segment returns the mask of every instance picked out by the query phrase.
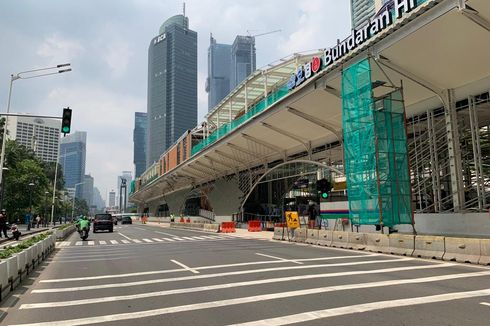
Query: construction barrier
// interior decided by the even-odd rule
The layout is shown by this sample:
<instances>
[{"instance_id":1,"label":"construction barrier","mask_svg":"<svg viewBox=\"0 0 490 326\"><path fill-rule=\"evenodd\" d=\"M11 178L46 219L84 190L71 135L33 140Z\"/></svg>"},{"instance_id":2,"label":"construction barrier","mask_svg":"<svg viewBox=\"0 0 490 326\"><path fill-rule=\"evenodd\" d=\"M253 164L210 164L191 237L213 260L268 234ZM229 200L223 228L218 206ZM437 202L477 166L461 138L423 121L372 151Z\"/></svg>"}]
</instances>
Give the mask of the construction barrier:
<instances>
[{"instance_id":1,"label":"construction barrier","mask_svg":"<svg viewBox=\"0 0 490 326\"><path fill-rule=\"evenodd\" d=\"M208 223L203 225L203 229L204 231L216 233L219 232L219 228L220 226L221 225L212 223Z\"/></svg>"},{"instance_id":2,"label":"construction barrier","mask_svg":"<svg viewBox=\"0 0 490 326\"><path fill-rule=\"evenodd\" d=\"M354 233L350 232L346 235L348 235L348 248L350 249L365 250L367 246L366 234L362 233Z\"/></svg>"},{"instance_id":3,"label":"construction barrier","mask_svg":"<svg viewBox=\"0 0 490 326\"><path fill-rule=\"evenodd\" d=\"M415 236L415 249L412 255L414 257L433 259L442 259L444 255L445 249L445 241L444 237L440 236Z\"/></svg>"},{"instance_id":4,"label":"construction barrier","mask_svg":"<svg viewBox=\"0 0 490 326\"><path fill-rule=\"evenodd\" d=\"M329 230L319 230L318 236L318 240L317 244L323 246L330 246L332 242L333 231Z\"/></svg>"},{"instance_id":5,"label":"construction barrier","mask_svg":"<svg viewBox=\"0 0 490 326\"><path fill-rule=\"evenodd\" d=\"M342 231L333 231L331 247L343 248L348 248L348 232Z\"/></svg>"},{"instance_id":6,"label":"construction barrier","mask_svg":"<svg viewBox=\"0 0 490 326\"><path fill-rule=\"evenodd\" d=\"M380 253L389 253L389 240L388 235L384 234L374 233L367 233L366 236L366 241L367 243L366 250L373 252Z\"/></svg>"},{"instance_id":7,"label":"construction barrier","mask_svg":"<svg viewBox=\"0 0 490 326\"><path fill-rule=\"evenodd\" d=\"M274 231L273 239L278 240L284 240L286 237L287 239L287 228L283 227L276 227L275 226Z\"/></svg>"},{"instance_id":8,"label":"construction barrier","mask_svg":"<svg viewBox=\"0 0 490 326\"><path fill-rule=\"evenodd\" d=\"M480 259L481 253L481 248L480 239L462 238L455 238L445 237L445 253L442 259L448 261L466 262L478 264Z\"/></svg>"},{"instance_id":9,"label":"construction barrier","mask_svg":"<svg viewBox=\"0 0 490 326\"><path fill-rule=\"evenodd\" d=\"M307 230L306 228L297 228L295 229L294 230L294 235L292 241L297 242L306 242Z\"/></svg>"},{"instance_id":10,"label":"construction barrier","mask_svg":"<svg viewBox=\"0 0 490 326\"><path fill-rule=\"evenodd\" d=\"M317 229L308 229L307 232L306 243L313 244L315 245L318 244L319 236L318 238L319 232L319 230Z\"/></svg>"},{"instance_id":11,"label":"construction barrier","mask_svg":"<svg viewBox=\"0 0 490 326\"><path fill-rule=\"evenodd\" d=\"M389 250L391 254L396 254L406 256L412 256L414 251L415 235L395 234L397 233L388 235L389 241Z\"/></svg>"},{"instance_id":12,"label":"construction barrier","mask_svg":"<svg viewBox=\"0 0 490 326\"><path fill-rule=\"evenodd\" d=\"M251 232L258 232L262 231L261 221L257 220L252 220L254 221L248 221L248 231Z\"/></svg>"},{"instance_id":13,"label":"construction barrier","mask_svg":"<svg viewBox=\"0 0 490 326\"><path fill-rule=\"evenodd\" d=\"M225 233L231 233L236 232L235 225L235 223L233 222L222 222L221 225L220 232Z\"/></svg>"},{"instance_id":14,"label":"construction barrier","mask_svg":"<svg viewBox=\"0 0 490 326\"><path fill-rule=\"evenodd\" d=\"M480 240L481 248L481 253L480 251L481 256L479 262L479 264L484 265L490 265L490 239L482 239Z\"/></svg>"}]
</instances>

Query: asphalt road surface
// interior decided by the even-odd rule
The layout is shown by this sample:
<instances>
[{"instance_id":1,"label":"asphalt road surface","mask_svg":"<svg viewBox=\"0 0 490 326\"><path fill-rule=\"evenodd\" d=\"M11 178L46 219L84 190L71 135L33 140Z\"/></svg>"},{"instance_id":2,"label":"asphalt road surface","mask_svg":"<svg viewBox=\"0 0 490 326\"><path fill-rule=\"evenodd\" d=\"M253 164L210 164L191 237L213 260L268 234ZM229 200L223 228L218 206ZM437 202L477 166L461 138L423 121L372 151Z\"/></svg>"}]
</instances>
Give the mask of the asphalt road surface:
<instances>
[{"instance_id":1,"label":"asphalt road surface","mask_svg":"<svg viewBox=\"0 0 490 326\"><path fill-rule=\"evenodd\" d=\"M285 325L298 323L308 325L490 325L490 268L431 260L426 260L265 240L248 239L225 234L214 234L138 225L116 226L114 233L90 233L89 241L81 242L77 233L58 245L57 251L38 271L39 275L24 287L22 293L12 296L5 304L2 325L146 325Z\"/></svg>"}]
</instances>

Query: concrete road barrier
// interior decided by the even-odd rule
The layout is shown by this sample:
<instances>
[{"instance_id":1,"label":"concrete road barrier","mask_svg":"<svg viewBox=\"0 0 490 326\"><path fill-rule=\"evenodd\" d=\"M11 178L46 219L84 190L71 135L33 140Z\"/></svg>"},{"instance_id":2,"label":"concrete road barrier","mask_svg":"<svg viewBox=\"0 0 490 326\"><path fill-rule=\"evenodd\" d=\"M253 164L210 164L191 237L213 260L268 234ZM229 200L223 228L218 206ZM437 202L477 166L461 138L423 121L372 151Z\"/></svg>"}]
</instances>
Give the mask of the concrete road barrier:
<instances>
[{"instance_id":1,"label":"concrete road barrier","mask_svg":"<svg viewBox=\"0 0 490 326\"><path fill-rule=\"evenodd\" d=\"M0 261L0 300L2 300L4 296L4 294L8 289L9 285L8 268L7 263L5 260L1 260L3 261Z\"/></svg>"},{"instance_id":2,"label":"concrete road barrier","mask_svg":"<svg viewBox=\"0 0 490 326\"><path fill-rule=\"evenodd\" d=\"M307 229L305 228L296 228L294 231L294 235L292 241L297 242L302 242L304 243L306 239L307 233Z\"/></svg>"},{"instance_id":3,"label":"concrete road barrier","mask_svg":"<svg viewBox=\"0 0 490 326\"><path fill-rule=\"evenodd\" d=\"M366 241L367 243L366 250L373 252L380 253L389 253L389 240L388 235L384 234L372 233L366 233Z\"/></svg>"},{"instance_id":4,"label":"concrete road barrier","mask_svg":"<svg viewBox=\"0 0 490 326\"><path fill-rule=\"evenodd\" d=\"M445 249L445 241L444 237L440 236L420 236L416 235L415 238L415 248L412 256L415 257L433 259L442 259L444 255Z\"/></svg>"},{"instance_id":5,"label":"concrete road barrier","mask_svg":"<svg viewBox=\"0 0 490 326\"><path fill-rule=\"evenodd\" d=\"M343 248L347 248L349 247L348 242L348 232L342 231L333 231L331 247Z\"/></svg>"},{"instance_id":6,"label":"concrete road barrier","mask_svg":"<svg viewBox=\"0 0 490 326\"><path fill-rule=\"evenodd\" d=\"M210 224L204 224L203 229L203 230L207 232L218 233L219 231L219 224L214 224L208 223Z\"/></svg>"},{"instance_id":7,"label":"concrete road barrier","mask_svg":"<svg viewBox=\"0 0 490 326\"><path fill-rule=\"evenodd\" d=\"M17 279L18 275L18 263L17 259L19 259L15 256L12 256L8 258L3 261L6 261L7 265L8 278L10 282L14 282Z\"/></svg>"},{"instance_id":8,"label":"concrete road barrier","mask_svg":"<svg viewBox=\"0 0 490 326\"><path fill-rule=\"evenodd\" d=\"M358 233L350 232L348 234L348 241L347 239L348 244L348 248L350 249L365 250L367 246L366 234L362 233Z\"/></svg>"},{"instance_id":9,"label":"concrete road barrier","mask_svg":"<svg viewBox=\"0 0 490 326\"><path fill-rule=\"evenodd\" d=\"M415 237L414 235L396 234L397 233L388 235L389 240L390 254L396 254L406 256L412 256L414 251Z\"/></svg>"},{"instance_id":10,"label":"concrete road barrier","mask_svg":"<svg viewBox=\"0 0 490 326\"><path fill-rule=\"evenodd\" d=\"M317 245L327 246L331 246L332 241L333 237L333 231L331 230L319 230L318 239Z\"/></svg>"},{"instance_id":11,"label":"concrete road barrier","mask_svg":"<svg viewBox=\"0 0 490 326\"><path fill-rule=\"evenodd\" d=\"M490 239L481 239L480 243L481 247L480 254L481 254L479 262L479 264L484 265L490 265Z\"/></svg>"},{"instance_id":12,"label":"concrete road barrier","mask_svg":"<svg viewBox=\"0 0 490 326\"><path fill-rule=\"evenodd\" d=\"M319 237L319 230L317 229L308 229L307 232L306 243L313 244L315 245L318 244Z\"/></svg>"},{"instance_id":13,"label":"concrete road barrier","mask_svg":"<svg viewBox=\"0 0 490 326\"><path fill-rule=\"evenodd\" d=\"M461 238L445 237L445 253L442 259L448 261L467 262L477 264L479 263L481 254L481 239Z\"/></svg>"},{"instance_id":14,"label":"concrete road barrier","mask_svg":"<svg viewBox=\"0 0 490 326\"><path fill-rule=\"evenodd\" d=\"M276 227L275 226L274 231L273 239L278 240L285 240L287 237L287 228L285 227Z\"/></svg>"},{"instance_id":15,"label":"concrete road barrier","mask_svg":"<svg viewBox=\"0 0 490 326\"><path fill-rule=\"evenodd\" d=\"M22 251L16 255L17 259L17 268L19 273L23 273L26 272L27 259L27 255L25 251Z\"/></svg>"}]
</instances>

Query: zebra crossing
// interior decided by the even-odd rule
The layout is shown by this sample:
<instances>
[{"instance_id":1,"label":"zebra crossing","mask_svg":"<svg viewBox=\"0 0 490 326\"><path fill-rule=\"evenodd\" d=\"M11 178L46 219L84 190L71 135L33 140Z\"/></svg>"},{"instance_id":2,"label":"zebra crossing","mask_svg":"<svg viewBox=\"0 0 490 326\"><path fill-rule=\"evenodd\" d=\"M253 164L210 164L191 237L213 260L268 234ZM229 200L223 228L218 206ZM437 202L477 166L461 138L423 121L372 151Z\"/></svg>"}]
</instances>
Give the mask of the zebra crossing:
<instances>
[{"instance_id":1,"label":"zebra crossing","mask_svg":"<svg viewBox=\"0 0 490 326\"><path fill-rule=\"evenodd\" d=\"M66 247L79 246L104 246L117 245L136 244L169 243L184 242L207 241L211 241L231 239L234 237L221 235L210 235L208 236L192 236L178 237L176 236L171 238L169 237L155 238L157 237L147 237L139 239L100 240L78 241L64 241L57 243L57 247L62 248Z\"/></svg>"}]
</instances>

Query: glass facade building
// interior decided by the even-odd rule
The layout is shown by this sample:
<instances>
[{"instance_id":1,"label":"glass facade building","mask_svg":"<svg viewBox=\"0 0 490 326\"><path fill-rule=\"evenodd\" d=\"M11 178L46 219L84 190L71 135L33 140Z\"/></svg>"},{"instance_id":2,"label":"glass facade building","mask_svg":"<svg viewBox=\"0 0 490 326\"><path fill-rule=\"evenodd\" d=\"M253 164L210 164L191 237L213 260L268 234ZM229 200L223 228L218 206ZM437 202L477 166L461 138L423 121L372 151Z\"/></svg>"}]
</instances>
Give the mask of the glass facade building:
<instances>
[{"instance_id":1,"label":"glass facade building","mask_svg":"<svg viewBox=\"0 0 490 326\"><path fill-rule=\"evenodd\" d=\"M215 107L222 99L228 95L231 89L230 87L231 71L231 52L232 46L228 44L218 44L211 34L210 39L210 45L208 49L208 77L206 81L206 90L208 93L208 111Z\"/></svg>"},{"instance_id":2,"label":"glass facade building","mask_svg":"<svg viewBox=\"0 0 490 326\"><path fill-rule=\"evenodd\" d=\"M147 113L143 112L135 112L135 121L133 133L133 160L135 171L135 178L140 176L144 172L146 168L146 151L147 127L148 123L147 118Z\"/></svg>"},{"instance_id":3,"label":"glass facade building","mask_svg":"<svg viewBox=\"0 0 490 326\"><path fill-rule=\"evenodd\" d=\"M375 2L379 2L379 0L351 0L351 14L352 28L355 29L362 25L366 20L374 16L376 12L375 6Z\"/></svg>"},{"instance_id":4,"label":"glass facade building","mask_svg":"<svg viewBox=\"0 0 490 326\"><path fill-rule=\"evenodd\" d=\"M181 15L177 15L168 19L160 28L160 34L151 40L148 51L148 104L147 108L148 130L146 154L146 168L158 160L160 156L187 130L194 128L197 124L197 33L188 28L188 18Z\"/></svg>"},{"instance_id":5,"label":"glass facade building","mask_svg":"<svg viewBox=\"0 0 490 326\"><path fill-rule=\"evenodd\" d=\"M231 71L230 90L234 89L238 85L254 71L256 70L256 57L255 38L252 36L242 36L238 35L235 39L232 45L231 50Z\"/></svg>"},{"instance_id":6,"label":"glass facade building","mask_svg":"<svg viewBox=\"0 0 490 326\"><path fill-rule=\"evenodd\" d=\"M84 182L86 158L86 139L87 133L78 131L63 138L62 137L60 148L60 163L62 167L65 181L65 188L76 188L75 196L79 197L82 191L80 186L76 187L76 184Z\"/></svg>"}]
</instances>

